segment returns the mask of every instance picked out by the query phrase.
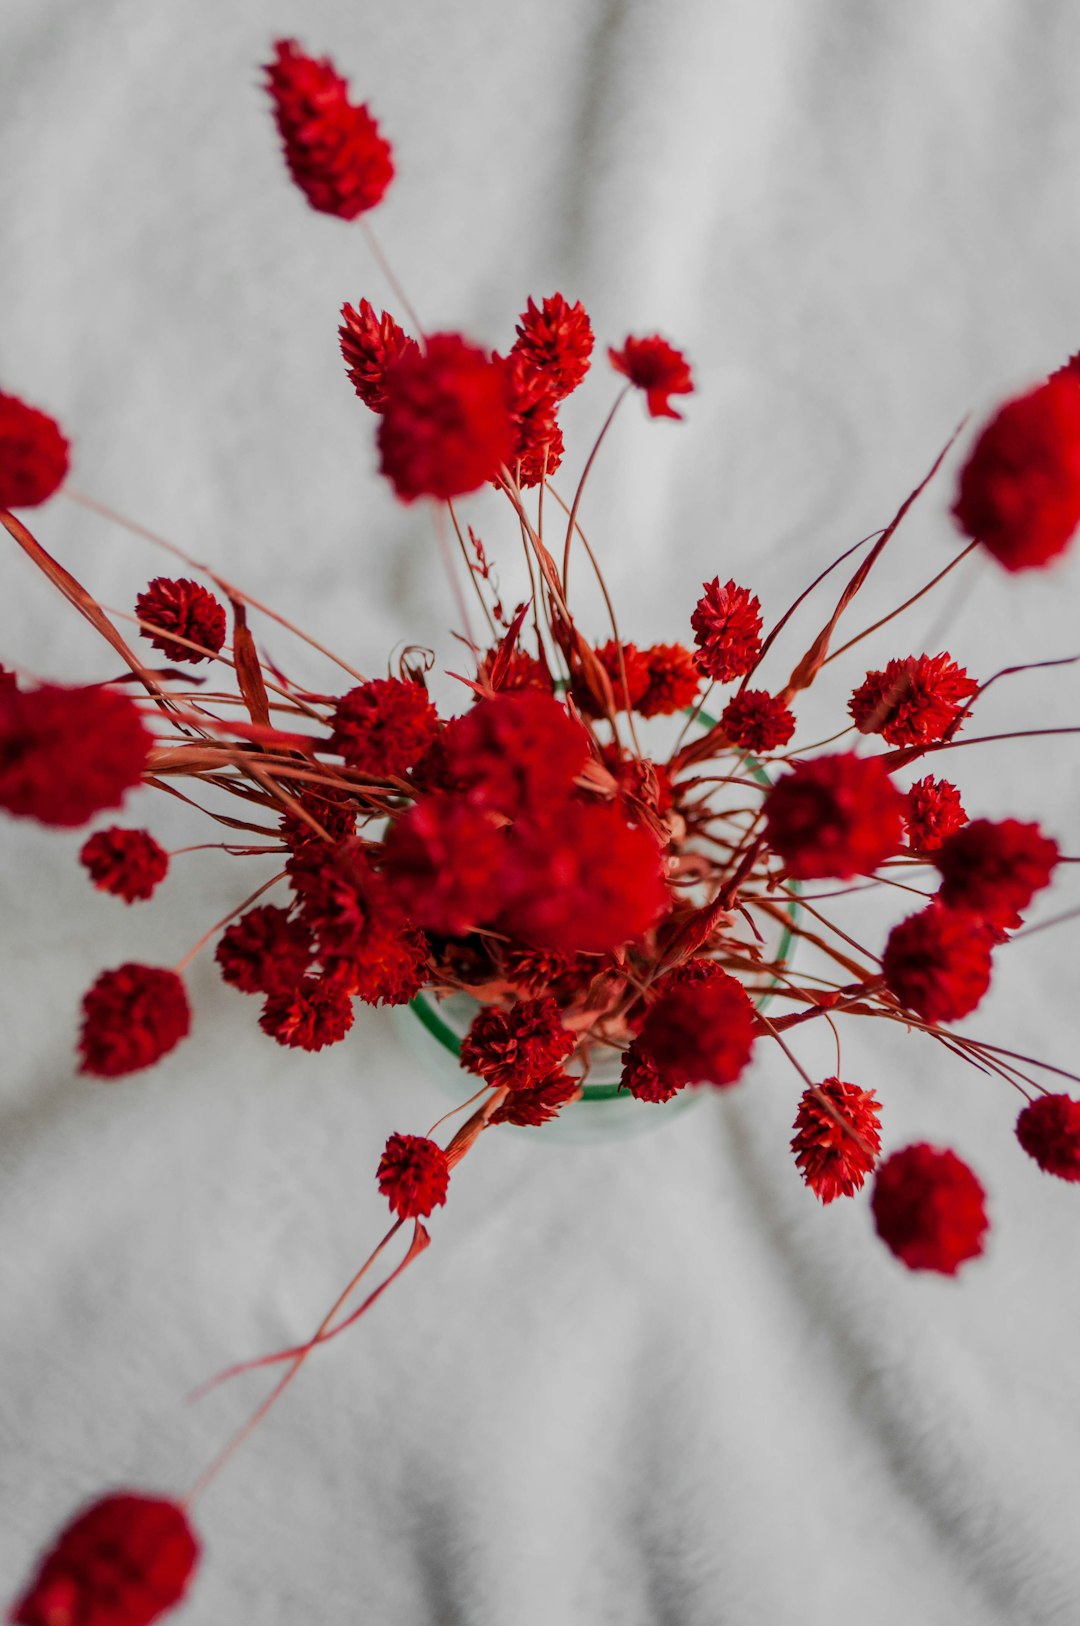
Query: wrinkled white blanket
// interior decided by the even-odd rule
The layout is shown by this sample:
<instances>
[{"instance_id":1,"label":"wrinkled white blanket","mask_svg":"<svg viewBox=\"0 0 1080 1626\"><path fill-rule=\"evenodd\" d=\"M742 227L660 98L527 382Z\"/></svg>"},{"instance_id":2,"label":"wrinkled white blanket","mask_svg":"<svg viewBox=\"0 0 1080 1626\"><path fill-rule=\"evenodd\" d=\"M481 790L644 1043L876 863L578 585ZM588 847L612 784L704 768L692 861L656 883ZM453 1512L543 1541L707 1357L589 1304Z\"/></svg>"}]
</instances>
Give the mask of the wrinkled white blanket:
<instances>
[{"instance_id":1,"label":"wrinkled white blanket","mask_svg":"<svg viewBox=\"0 0 1080 1626\"><path fill-rule=\"evenodd\" d=\"M603 344L659 328L689 353L700 386L681 424L649 421L634 401L616 426L582 510L631 638L681 639L703 579L730 574L758 591L772 619L833 555L891 517L965 412L988 407L1080 347L1080 10L1069 0L666 0L468 0L303 0L7 0L0 23L0 384L57 413L75 441L73 484L170 536L374 674L401 641L435 645L441 669L462 667L428 514L398 506L376 477L371 422L344 380L334 333L342 299L395 303L356 230L312 215L286 181L257 75L275 34L333 54L394 140L400 175L373 224L424 320L505 347L525 298L558 289L585 302ZM644 1136L579 1148L500 1131L462 1164L429 1252L355 1332L321 1354L199 1507L207 1560L181 1619L193 1626L787 1626L1065 1626L1080 1619L1078 1191L1039 1175L1011 1138L1019 1097L911 1035L846 1028L841 1073L880 1091L889 1149L923 1137L955 1146L986 1182L995 1226L988 1254L953 1281L909 1275L874 1238L865 1197L822 1211L798 1180L787 1149L799 1078L767 1047L745 1082ZM172 963L247 886L235 862L183 856L156 902L130 909L91 891L74 859L82 838L3 822L2 925L0 1592L6 1600L45 1539L80 1500L116 1483L181 1491L268 1385L258 1375L187 1407L185 1393L222 1365L305 1337L385 1222L372 1171L390 1130L422 1132L448 1103L385 1014L364 1013L347 1043L316 1058L275 1048L204 955L194 971L195 1034L157 1070L110 1086L73 1076L77 1001L99 969L131 958ZM976 567L839 663L803 713L825 735L869 663L945 645L974 672L1078 651L1080 551L1039 580ZM1065 928L1014 945L972 1031L1076 1066L1077 956ZM1040 818L1071 854L1080 851L1080 746L1056 740L958 752L950 765L972 812ZM112 668L92 635L10 547L0 550L0 658L44 677L105 676ZM59 498L33 520L44 544L119 610L167 563L150 547ZM866 626L952 557L952 456L852 616ZM1076 669L1002 681L982 719L1001 728L1080 722ZM569 473L579 470L611 396L601 349L593 377L566 413ZM147 791L124 811L178 846L207 834ZM314 685L332 684L331 669L278 630L259 628L266 649ZM484 498L468 510L495 556L514 545L499 508ZM781 682L832 601L800 618L770 673ZM828 1034L806 1032L798 1053L817 1077L836 1070ZM1073 869L1032 921L1078 901Z\"/></svg>"}]
</instances>

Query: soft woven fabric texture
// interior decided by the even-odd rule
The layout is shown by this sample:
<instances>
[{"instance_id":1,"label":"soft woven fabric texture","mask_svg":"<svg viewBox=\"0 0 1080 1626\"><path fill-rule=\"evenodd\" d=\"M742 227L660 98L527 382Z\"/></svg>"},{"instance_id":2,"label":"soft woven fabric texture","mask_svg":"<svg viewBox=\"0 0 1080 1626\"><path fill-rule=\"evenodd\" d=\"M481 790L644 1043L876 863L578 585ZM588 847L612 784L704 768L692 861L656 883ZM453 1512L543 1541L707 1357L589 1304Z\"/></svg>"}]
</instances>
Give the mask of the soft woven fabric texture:
<instances>
[{"instance_id":1,"label":"soft woven fabric texture","mask_svg":"<svg viewBox=\"0 0 1080 1626\"><path fill-rule=\"evenodd\" d=\"M733 577L761 595L768 625L836 553L888 520L967 411L979 415L1080 348L1079 11L1069 0L665 0L403 0L96 0L8 0L0 30L0 385L57 415L73 443L72 484L185 545L375 677L399 642L433 644L442 670L462 665L427 505L402 508L375 472L374 422L353 395L337 350L338 307L365 297L406 319L355 227L311 213L287 179L258 74L279 34L334 57L394 144L399 174L372 222L425 323L506 348L527 295L582 299L600 339L592 377L565 410L568 488L615 393L603 347L658 329L690 357L699 387L676 424L626 402L581 514L616 597L626 637L682 640L703 581ZM639 1137L579 1147L499 1128L455 1172L428 1251L359 1329L322 1353L197 1510L205 1564L178 1622L347 1626L784 1626L1063 1626L1079 1617L1077 1189L1041 1176L1011 1133L1021 1097L911 1035L848 1023L839 1065L827 1029L799 1041L805 1066L876 1090L886 1151L920 1139L954 1146L987 1185L993 1228L988 1253L953 1281L909 1275L873 1236L866 1195L819 1208L786 1148L803 1081L767 1044L744 1081ZM134 959L169 965L258 880L220 854L179 857L153 901L130 908L92 889L76 858L87 832L49 832L4 819L0 1225L4 1599L77 1504L113 1485L181 1492L270 1382L246 1377L191 1407L184 1395L219 1367L305 1337L387 1221L374 1173L389 1132L423 1134L449 1102L389 1016L362 1010L347 1042L315 1057L278 1049L204 954L191 973L194 1034L155 1070L113 1084L73 1074L78 999L102 969ZM839 728L851 689L890 658L948 649L972 673L1076 651L1080 548L1050 574L1009 578L987 559L835 665L799 708L806 741ZM984 1037L1075 1066L1076 956L1064 927L1000 954L994 991L969 1025ZM1036 819L1076 854L1080 746L1062 739L956 751L948 763L972 815ZM104 647L10 546L0 551L1 660L61 681L113 672ZM43 542L107 603L127 611L167 557L61 497L28 518ZM849 620L863 627L949 561L958 450L909 520ZM1002 681L973 732L1080 721L1076 668ZM106 823L149 824L166 847L214 838L203 823L144 791ZM317 655L260 623L262 646L315 686L339 682ZM832 605L826 592L783 644L766 681L780 684ZM492 553L517 549L509 521L487 495L467 509ZM857 917L879 944L902 909L875 903ZM1032 922L1078 901L1073 868ZM586 627L607 636L581 570Z\"/></svg>"}]
</instances>

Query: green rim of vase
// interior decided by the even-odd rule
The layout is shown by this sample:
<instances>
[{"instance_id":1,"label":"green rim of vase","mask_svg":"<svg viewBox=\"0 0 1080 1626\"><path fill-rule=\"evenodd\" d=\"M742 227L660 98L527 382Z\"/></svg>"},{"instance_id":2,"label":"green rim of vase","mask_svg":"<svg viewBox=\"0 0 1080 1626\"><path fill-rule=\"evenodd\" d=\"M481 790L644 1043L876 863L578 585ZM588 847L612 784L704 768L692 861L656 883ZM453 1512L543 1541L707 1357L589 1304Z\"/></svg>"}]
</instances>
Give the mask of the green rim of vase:
<instances>
[{"instance_id":1,"label":"green rim of vase","mask_svg":"<svg viewBox=\"0 0 1080 1626\"><path fill-rule=\"evenodd\" d=\"M443 1018L434 1004L430 1002L425 994L419 994L410 1003L410 1010L436 1041L456 1058L460 1059L461 1038ZM629 1098L619 1084L590 1085L585 1082L579 1101L584 1102L598 1102L618 1099L625 1100ZM786 962L794 936L794 927L798 917L799 905L793 900L787 912L788 920L778 945L777 958ZM750 757L748 761L752 775L761 784L771 787L772 781L760 762ZM755 999L754 1004L762 1012L773 999L773 989L779 979L774 977L766 990ZM707 730L716 726L716 720L703 711L695 714ZM687 716L694 716L693 708L687 708Z\"/></svg>"}]
</instances>

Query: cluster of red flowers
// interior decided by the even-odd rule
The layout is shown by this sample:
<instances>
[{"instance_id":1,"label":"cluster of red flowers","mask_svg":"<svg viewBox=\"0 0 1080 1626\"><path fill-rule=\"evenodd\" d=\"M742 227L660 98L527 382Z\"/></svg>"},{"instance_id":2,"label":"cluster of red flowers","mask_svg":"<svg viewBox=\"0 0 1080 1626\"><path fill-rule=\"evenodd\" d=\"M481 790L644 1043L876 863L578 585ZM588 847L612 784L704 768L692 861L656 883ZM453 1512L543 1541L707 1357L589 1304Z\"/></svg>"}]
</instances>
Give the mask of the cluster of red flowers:
<instances>
[{"instance_id":1,"label":"cluster of red flowers","mask_svg":"<svg viewBox=\"0 0 1080 1626\"><path fill-rule=\"evenodd\" d=\"M947 651L890 658L849 693L843 730L858 748L795 748L798 698L827 664L834 628L895 528L885 531L783 687L748 686L805 597L766 626L759 598L734 580L705 582L681 642L631 642L611 623L585 636L569 603L569 563L585 476L568 502L551 482L565 454L558 412L589 371L595 335L584 307L558 293L527 301L505 355L456 332L412 334L366 299L342 306L341 350L354 392L373 415L381 468L401 501L454 499L492 483L511 503L515 546L525 545L532 589L513 615L504 611L484 546L449 514L491 630L453 716L439 713L416 650L392 674L316 695L259 659L241 595L219 583L229 607L194 578L155 577L134 602L141 633L168 662L236 675L230 703L183 672L150 669L100 613L95 622L126 661L132 686L25 686L0 667L0 808L50 825L77 827L167 774L243 799L243 816L222 821L259 841L236 856L270 855L277 871L216 932L215 959L226 984L261 1001L259 1028L282 1046L314 1052L347 1036L356 1006L469 997L473 1013L458 1047L472 1113L444 1147L431 1134L391 1134L374 1176L398 1224L414 1222L413 1243L399 1271L429 1239L421 1223L446 1201L451 1170L483 1129L544 1126L594 1085L648 1111L688 1089L731 1089L770 1040L802 1074L791 1149L802 1181L823 1204L853 1197L873 1175L869 1207L878 1235L905 1267L951 1274L982 1251L988 1226L982 1183L954 1151L918 1143L882 1155L882 1111L874 1089L833 1076L812 1084L782 1034L804 1022L849 1011L893 1022L961 1050L941 1028L973 1012L990 984L992 960L1059 865L1058 844L1035 823L969 817L956 784L925 774L903 790L894 777L928 753L948 748L985 691ZM961 530L1011 572L1050 564L1080 525L1080 370L1071 365L995 414L964 463L953 513ZM181 1507L125 1492L93 1505L64 1532L11 1618L28 1626L144 1626L181 1598L198 1551ZM378 205L393 175L392 150L332 64L281 40L265 74L290 173L313 209L350 221ZM81 1072L111 1080L157 1063L185 1037L192 1019L179 968L128 963L102 973L85 996L79 1043ZM1044 1173L1080 1183L1080 1100L1046 1091L1006 1053L965 1038L961 1052L1024 1090L1015 1138ZM0 394L0 507L44 502L66 477L68 445L52 418ZM95 887L128 903L151 897L171 862L149 831L112 825L87 836L79 857ZM679 418L671 400L695 390L687 357L655 333L607 349L620 385L600 440L628 391L639 390L651 417ZM937 890L890 931L878 955L818 905L873 886L917 892L929 874ZM567 522L560 561L543 540L553 502ZM33 554L26 527L6 515L6 529ZM708 716L713 685L737 685ZM816 970L794 963L801 942Z\"/></svg>"}]
</instances>

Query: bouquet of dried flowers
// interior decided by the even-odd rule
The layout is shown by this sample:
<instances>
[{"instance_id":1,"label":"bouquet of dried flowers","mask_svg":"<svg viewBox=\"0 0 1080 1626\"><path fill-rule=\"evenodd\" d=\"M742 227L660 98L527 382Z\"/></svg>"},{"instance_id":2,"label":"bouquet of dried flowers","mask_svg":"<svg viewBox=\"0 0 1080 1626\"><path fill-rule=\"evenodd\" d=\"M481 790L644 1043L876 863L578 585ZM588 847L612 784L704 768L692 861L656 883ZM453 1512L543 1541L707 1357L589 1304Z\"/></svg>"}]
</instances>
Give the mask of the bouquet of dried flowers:
<instances>
[{"instance_id":1,"label":"bouquet of dried flowers","mask_svg":"<svg viewBox=\"0 0 1080 1626\"><path fill-rule=\"evenodd\" d=\"M458 1012L463 1120L454 1132L393 1133L372 1170L394 1222L310 1339L245 1366L284 1365L275 1389L182 1498L115 1491L83 1510L56 1540L8 1618L25 1626L144 1626L182 1599L198 1558L190 1507L315 1348L353 1324L430 1242L425 1222L446 1200L455 1168L480 1134L504 1123L538 1129L588 1097L634 1099L650 1112L688 1092L735 1087L755 1050L770 1045L803 1084L790 1148L807 1189L823 1204L853 1196L873 1174L869 1211L879 1238L906 1267L951 1275L985 1249L984 1186L955 1150L919 1142L882 1155L881 1105L865 1084L804 1072L795 1029L868 1017L928 1036L1019 1092L1018 1144L1049 1175L1080 1181L1080 1101L1039 1081L1076 1079L1061 1067L953 1031L987 993L994 961L1065 857L1039 824L970 816L956 784L934 772L937 753L1006 737L963 733L997 673L975 678L946 651L900 654L848 692L831 739L795 745L798 698L845 651L929 592L975 548L1012 573L1052 565L1080 523L1080 360L1004 405L980 432L963 468L952 514L967 544L886 618L838 643L840 623L945 453L881 531L855 545L768 623L752 590L716 575L687 617L692 643L640 646L625 639L578 515L591 466L625 398L637 394L650 416L673 419L695 384L685 356L660 335L629 336L606 357L621 382L573 493L560 493L560 406L589 373L595 339L585 308L557 293L526 305L507 353L493 353L455 332L424 333L391 275L406 327L365 300L342 308L341 351L355 392L374 420L382 471L403 503L430 502L467 657L458 715L441 716L427 689L432 656L410 648L387 676L369 678L338 657L334 692L312 693L261 654L249 621L275 614L215 573L156 576L134 600L139 647L10 511L5 530L109 644L125 670L95 686L29 685L0 667L0 804L8 814L74 828L117 806L141 782L180 798L226 831L221 846L257 872L257 883L177 965L126 963L102 972L83 1000L79 1070L109 1080L149 1067L183 1040L192 1022L183 968L210 944L225 982L259 1001L259 1026L277 1044L316 1051L346 1038L357 1002ZM281 41L266 75L289 172L313 208L363 225L379 264L389 269L366 220L394 177L392 148L332 65ZM42 504L66 481L68 444L54 420L12 395L0 395L0 508ZM88 835L80 856L92 884L130 904L151 898L171 860L149 831L108 824ZM500 546L522 552L531 591L517 606L503 604L494 562L457 502L490 483L507 499L510 527ZM828 616L778 688L757 675L811 592L857 554ZM897 893L897 920L884 943L864 945L844 927L843 899L871 884ZM594 572L610 619L599 641L575 619L570 578ZM374 1287L367 1281L400 1231L404 1252Z\"/></svg>"}]
</instances>

